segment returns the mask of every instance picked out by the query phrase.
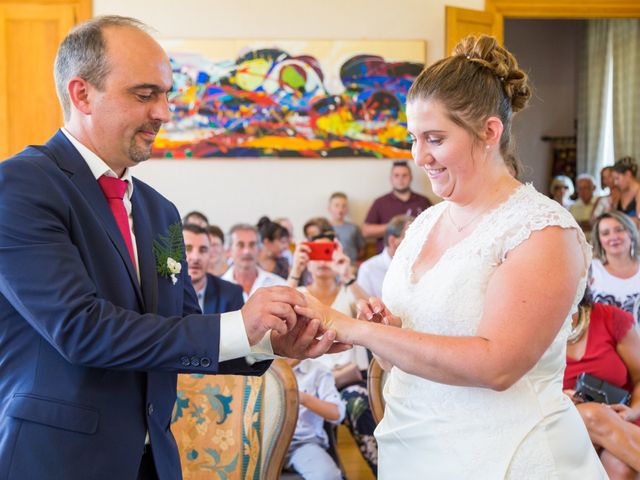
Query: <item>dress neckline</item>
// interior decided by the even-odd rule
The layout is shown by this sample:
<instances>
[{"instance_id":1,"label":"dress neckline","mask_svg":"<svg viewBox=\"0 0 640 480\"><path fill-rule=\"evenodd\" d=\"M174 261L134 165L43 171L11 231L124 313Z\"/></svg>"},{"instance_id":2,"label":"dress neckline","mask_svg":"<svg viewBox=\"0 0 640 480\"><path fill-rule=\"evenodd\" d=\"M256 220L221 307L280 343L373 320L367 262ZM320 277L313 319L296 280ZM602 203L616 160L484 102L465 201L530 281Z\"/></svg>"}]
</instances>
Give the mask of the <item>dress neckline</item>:
<instances>
[{"instance_id":1,"label":"dress neckline","mask_svg":"<svg viewBox=\"0 0 640 480\"><path fill-rule=\"evenodd\" d=\"M510 192L505 200L483 214L480 218L476 226L471 233L456 243L445 249L433 264L433 265L423 272L418 279L415 275L415 264L425 245L429 240L434 227L441 219L448 206L443 206L438 214L430 223L430 229L416 253L410 260L410 267L408 270L408 282L409 286L414 287L421 283L424 278L438 267L444 258L450 255L476 235L477 232L482 231L482 228L489 218L493 217L496 214L512 201L515 196L525 188L529 186L528 184L520 184ZM425 228L424 224L419 227ZM444 203L448 204L450 202L446 201Z\"/></svg>"}]
</instances>

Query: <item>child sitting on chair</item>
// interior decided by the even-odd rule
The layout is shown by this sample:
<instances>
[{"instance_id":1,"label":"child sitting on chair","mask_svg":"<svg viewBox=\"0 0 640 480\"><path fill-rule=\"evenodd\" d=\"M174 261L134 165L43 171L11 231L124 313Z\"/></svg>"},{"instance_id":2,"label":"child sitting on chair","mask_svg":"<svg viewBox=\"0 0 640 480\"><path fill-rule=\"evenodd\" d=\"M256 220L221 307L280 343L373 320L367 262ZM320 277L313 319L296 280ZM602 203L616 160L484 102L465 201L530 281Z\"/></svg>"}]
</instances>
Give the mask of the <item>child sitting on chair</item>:
<instances>
[{"instance_id":1,"label":"child sitting on chair","mask_svg":"<svg viewBox=\"0 0 640 480\"><path fill-rule=\"evenodd\" d=\"M309 359L301 361L292 359L286 360L292 367L298 383L300 403L298 418L295 430L287 456L286 464L287 468L292 468L306 480L342 480L342 475L334 460L327 451L330 442L324 429L325 420L337 425L343 420L345 413L345 406L336 387L334 379L329 369L319 362Z\"/></svg>"}]
</instances>

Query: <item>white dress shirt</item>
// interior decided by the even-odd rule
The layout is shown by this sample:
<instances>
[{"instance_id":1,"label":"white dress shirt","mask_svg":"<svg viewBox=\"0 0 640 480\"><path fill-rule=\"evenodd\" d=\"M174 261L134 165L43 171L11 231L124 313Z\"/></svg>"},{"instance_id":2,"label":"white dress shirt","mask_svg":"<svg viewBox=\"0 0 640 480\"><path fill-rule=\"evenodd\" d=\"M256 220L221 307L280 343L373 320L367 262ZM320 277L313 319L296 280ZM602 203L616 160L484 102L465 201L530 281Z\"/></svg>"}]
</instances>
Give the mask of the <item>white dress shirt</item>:
<instances>
[{"instance_id":1,"label":"white dress shirt","mask_svg":"<svg viewBox=\"0 0 640 480\"><path fill-rule=\"evenodd\" d=\"M380 298L382 295L382 287L385 276L391 262L391 258L386 247L382 253L372 257L361 264L358 270L357 283L366 293L372 296Z\"/></svg>"},{"instance_id":2,"label":"white dress shirt","mask_svg":"<svg viewBox=\"0 0 640 480\"><path fill-rule=\"evenodd\" d=\"M258 288L274 286L286 286L287 284L286 280L275 274L266 271L256 266L258 272L256 279L253 284L249 293L248 293L243 290L243 297L245 302L253 295ZM231 266L222 276L221 278L232 283L238 284L234 277L234 266Z\"/></svg>"}]
</instances>

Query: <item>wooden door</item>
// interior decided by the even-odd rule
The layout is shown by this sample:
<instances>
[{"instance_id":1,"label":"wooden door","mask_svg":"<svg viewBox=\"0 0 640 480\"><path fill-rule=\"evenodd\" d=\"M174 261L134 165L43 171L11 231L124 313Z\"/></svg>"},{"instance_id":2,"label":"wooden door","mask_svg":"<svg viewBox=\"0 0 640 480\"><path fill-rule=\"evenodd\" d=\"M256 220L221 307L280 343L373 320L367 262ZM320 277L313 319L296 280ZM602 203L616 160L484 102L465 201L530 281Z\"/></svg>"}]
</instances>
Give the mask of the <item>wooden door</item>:
<instances>
[{"instance_id":1,"label":"wooden door","mask_svg":"<svg viewBox=\"0 0 640 480\"><path fill-rule=\"evenodd\" d=\"M45 142L62 124L62 112L57 99L53 77L53 65L58 45L74 24L90 15L90 2L70 0L66 2L58 0L32 2L27 0L19 2L0 1L0 160L18 152L26 145Z\"/></svg>"},{"instance_id":2,"label":"wooden door","mask_svg":"<svg viewBox=\"0 0 640 480\"><path fill-rule=\"evenodd\" d=\"M503 45L503 16L498 13L486 11L482 11L446 6L446 19L445 42L446 50L445 55L450 55L456 44L463 38L471 34L485 34L495 36L499 43Z\"/></svg>"}]
</instances>

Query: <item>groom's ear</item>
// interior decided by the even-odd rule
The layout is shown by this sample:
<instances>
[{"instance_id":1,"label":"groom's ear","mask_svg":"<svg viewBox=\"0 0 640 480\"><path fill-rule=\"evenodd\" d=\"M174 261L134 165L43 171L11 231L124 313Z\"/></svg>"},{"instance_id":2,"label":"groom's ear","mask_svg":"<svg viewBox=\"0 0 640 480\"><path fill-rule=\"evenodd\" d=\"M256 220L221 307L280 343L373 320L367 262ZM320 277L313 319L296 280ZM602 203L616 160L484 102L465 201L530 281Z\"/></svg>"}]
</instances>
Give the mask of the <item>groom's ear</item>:
<instances>
[{"instance_id":1,"label":"groom's ear","mask_svg":"<svg viewBox=\"0 0 640 480\"><path fill-rule=\"evenodd\" d=\"M75 109L86 115L92 114L91 113L90 91L92 87L86 80L80 77L74 77L69 80L68 87L68 92L71 103Z\"/></svg>"}]
</instances>

